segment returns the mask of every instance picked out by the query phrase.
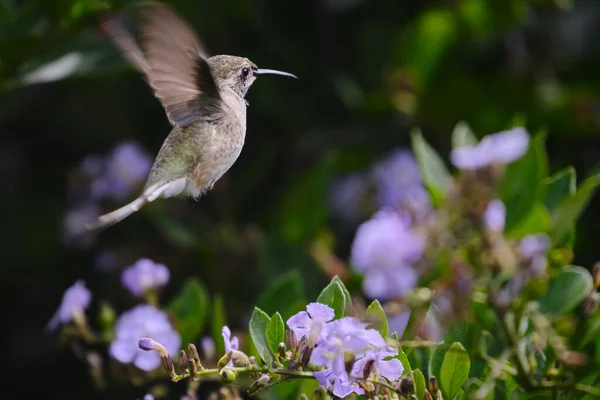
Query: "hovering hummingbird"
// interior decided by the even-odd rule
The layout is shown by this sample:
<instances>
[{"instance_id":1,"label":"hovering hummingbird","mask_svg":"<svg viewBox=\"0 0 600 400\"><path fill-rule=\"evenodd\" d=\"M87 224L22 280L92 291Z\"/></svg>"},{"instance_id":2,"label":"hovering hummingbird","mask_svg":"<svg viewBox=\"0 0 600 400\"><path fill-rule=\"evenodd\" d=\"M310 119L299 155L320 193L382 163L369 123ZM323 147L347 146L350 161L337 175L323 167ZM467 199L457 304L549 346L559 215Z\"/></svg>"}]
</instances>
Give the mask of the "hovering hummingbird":
<instances>
[{"instance_id":1,"label":"hovering hummingbird","mask_svg":"<svg viewBox=\"0 0 600 400\"><path fill-rule=\"evenodd\" d=\"M297 78L290 73L268 69L260 69L247 58L227 55L218 55L208 58L192 29L167 6L160 3L147 3L142 6L142 19L140 27L140 47L133 36L118 21L111 19L103 24L103 29L122 52L124 57L142 72L162 105L173 128L160 149L152 167L141 195L130 203L99 218L85 227L89 229L96 229L110 226L124 219L148 203L160 198L187 196L197 198L210 189L234 163L240 154L245 140L247 103L244 97L258 75L275 74Z\"/></svg>"}]
</instances>

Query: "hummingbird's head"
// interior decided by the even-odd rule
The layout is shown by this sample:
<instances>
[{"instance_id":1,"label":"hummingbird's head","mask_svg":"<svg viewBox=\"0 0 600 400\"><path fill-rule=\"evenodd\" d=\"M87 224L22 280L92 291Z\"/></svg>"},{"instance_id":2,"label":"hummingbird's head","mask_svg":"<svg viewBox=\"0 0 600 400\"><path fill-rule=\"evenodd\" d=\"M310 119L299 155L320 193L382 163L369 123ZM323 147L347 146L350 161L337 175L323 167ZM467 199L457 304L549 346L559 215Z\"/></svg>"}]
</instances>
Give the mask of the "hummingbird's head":
<instances>
[{"instance_id":1,"label":"hummingbird's head","mask_svg":"<svg viewBox=\"0 0 600 400\"><path fill-rule=\"evenodd\" d=\"M292 77L296 78L293 74L280 71L268 69L260 69L252 62L248 58L226 55L217 55L209 58L207 61L210 67L215 82L221 90L227 88L231 89L243 98L246 94L249 88L254 82L258 75L269 74L274 74Z\"/></svg>"}]
</instances>

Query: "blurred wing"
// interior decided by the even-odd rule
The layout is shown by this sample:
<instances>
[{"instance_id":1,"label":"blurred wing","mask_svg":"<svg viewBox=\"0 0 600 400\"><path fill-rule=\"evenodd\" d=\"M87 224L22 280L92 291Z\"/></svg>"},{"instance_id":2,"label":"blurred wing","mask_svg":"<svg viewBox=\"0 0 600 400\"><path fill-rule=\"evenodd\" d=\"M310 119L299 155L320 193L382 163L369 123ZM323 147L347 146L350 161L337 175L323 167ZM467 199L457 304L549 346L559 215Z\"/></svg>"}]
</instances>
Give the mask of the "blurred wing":
<instances>
[{"instance_id":1,"label":"blurred wing","mask_svg":"<svg viewBox=\"0 0 600 400\"><path fill-rule=\"evenodd\" d=\"M143 19L141 25L141 49L137 44L132 35L114 19L104 24L105 29L126 58L146 75L148 82L164 108L171 123L178 126L186 126L200 120L219 118L223 114L223 105L209 67L205 59L199 41L191 29L166 5L158 3L151 3L143 6Z\"/></svg>"}]
</instances>

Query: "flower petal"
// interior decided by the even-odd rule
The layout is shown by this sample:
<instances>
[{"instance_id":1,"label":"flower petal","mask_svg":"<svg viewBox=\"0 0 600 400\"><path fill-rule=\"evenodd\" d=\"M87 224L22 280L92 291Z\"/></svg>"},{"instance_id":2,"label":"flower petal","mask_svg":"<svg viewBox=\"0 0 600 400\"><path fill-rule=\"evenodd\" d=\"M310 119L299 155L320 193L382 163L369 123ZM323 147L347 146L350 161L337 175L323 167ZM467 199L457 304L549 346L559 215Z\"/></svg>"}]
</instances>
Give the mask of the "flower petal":
<instances>
[{"instance_id":1,"label":"flower petal","mask_svg":"<svg viewBox=\"0 0 600 400\"><path fill-rule=\"evenodd\" d=\"M326 305L314 302L316 303L311 303L306 306L307 310L311 318L315 321L320 321L327 322L333 319L335 315L334 310L330 307Z\"/></svg>"}]
</instances>

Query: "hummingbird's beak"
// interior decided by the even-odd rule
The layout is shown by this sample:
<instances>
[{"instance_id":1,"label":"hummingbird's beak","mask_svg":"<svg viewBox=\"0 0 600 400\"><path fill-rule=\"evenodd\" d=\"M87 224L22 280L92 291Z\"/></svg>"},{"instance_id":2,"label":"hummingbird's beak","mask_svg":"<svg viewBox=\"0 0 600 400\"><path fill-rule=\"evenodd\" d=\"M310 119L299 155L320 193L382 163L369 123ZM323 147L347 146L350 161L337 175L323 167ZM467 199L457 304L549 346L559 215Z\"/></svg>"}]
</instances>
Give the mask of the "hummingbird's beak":
<instances>
[{"instance_id":1,"label":"hummingbird's beak","mask_svg":"<svg viewBox=\"0 0 600 400\"><path fill-rule=\"evenodd\" d=\"M271 69L255 69L254 72L255 75L263 75L270 74L286 76L294 78L298 79L297 78L296 76L290 73L285 72Z\"/></svg>"}]
</instances>

